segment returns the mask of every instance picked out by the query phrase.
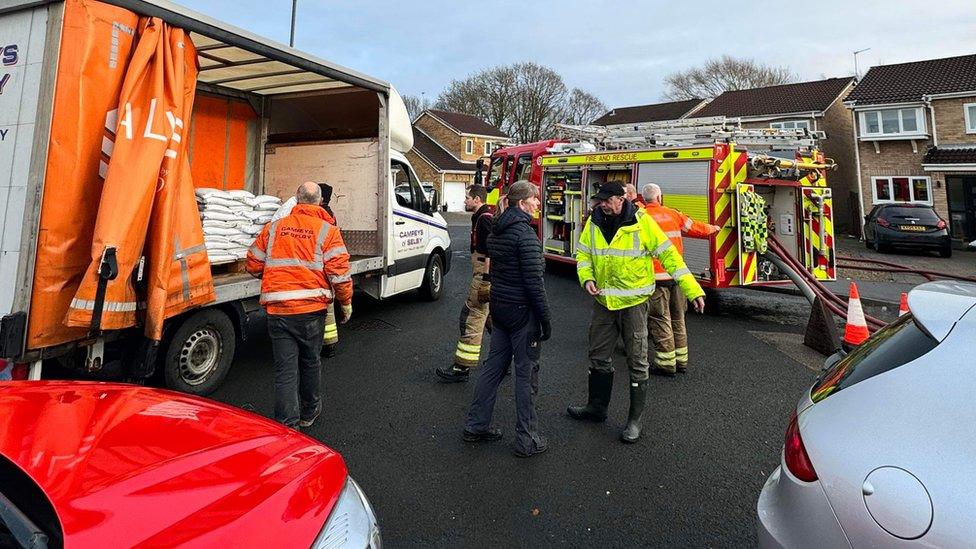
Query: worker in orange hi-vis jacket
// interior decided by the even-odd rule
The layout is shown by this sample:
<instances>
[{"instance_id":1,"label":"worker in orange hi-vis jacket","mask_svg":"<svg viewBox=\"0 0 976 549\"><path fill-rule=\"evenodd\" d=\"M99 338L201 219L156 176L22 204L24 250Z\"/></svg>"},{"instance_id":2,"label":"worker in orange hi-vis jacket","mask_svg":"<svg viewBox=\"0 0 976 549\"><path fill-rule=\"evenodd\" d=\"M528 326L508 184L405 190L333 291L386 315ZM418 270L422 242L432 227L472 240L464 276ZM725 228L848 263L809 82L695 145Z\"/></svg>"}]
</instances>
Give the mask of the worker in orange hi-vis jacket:
<instances>
[{"instance_id":1,"label":"worker in orange hi-vis jacket","mask_svg":"<svg viewBox=\"0 0 976 549\"><path fill-rule=\"evenodd\" d=\"M297 203L288 216L272 222L264 228L248 251L246 269L251 274L262 279L260 302L266 309L275 365L275 419L289 427L310 427L321 412L320 391L320 358L327 307L334 300L341 305L345 323L351 317L353 288L350 272L349 256L338 228L327 220L331 218L319 204L322 198L319 186L312 182L304 182L296 194Z\"/></svg>"},{"instance_id":2,"label":"worker in orange hi-vis jacket","mask_svg":"<svg viewBox=\"0 0 976 549\"><path fill-rule=\"evenodd\" d=\"M688 340L685 322L687 303L674 281L658 260L654 259L655 278L657 287L651 297L648 316L649 339L654 342L655 356L650 372L657 375L672 376L677 372L684 373L688 366ZM682 236L697 238L706 238L719 231L720 227L696 221L677 210L662 205L662 190L658 185L651 183L642 187L642 194L646 203L645 210L657 223L669 238L680 254L683 254Z\"/></svg>"}]
</instances>

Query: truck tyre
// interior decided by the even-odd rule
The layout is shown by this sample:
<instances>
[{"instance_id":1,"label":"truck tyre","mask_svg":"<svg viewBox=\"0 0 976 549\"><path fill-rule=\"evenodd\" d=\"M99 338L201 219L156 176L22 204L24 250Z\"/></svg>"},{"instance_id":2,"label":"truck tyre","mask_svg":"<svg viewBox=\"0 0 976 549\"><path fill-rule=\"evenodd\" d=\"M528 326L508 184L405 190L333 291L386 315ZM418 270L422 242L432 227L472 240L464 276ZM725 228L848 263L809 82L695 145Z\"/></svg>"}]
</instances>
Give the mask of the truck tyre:
<instances>
[{"instance_id":1,"label":"truck tyre","mask_svg":"<svg viewBox=\"0 0 976 549\"><path fill-rule=\"evenodd\" d=\"M200 396L206 396L216 390L223 381L230 368L234 356L236 344L236 332L230 319L222 310L208 309L196 313L186 319L174 333L167 346L162 367L166 388Z\"/></svg>"},{"instance_id":2,"label":"truck tyre","mask_svg":"<svg viewBox=\"0 0 976 549\"><path fill-rule=\"evenodd\" d=\"M443 262L439 254L433 252L428 261L424 276L424 280L420 290L423 298L429 301L435 301L439 299L441 295L443 287Z\"/></svg>"}]
</instances>

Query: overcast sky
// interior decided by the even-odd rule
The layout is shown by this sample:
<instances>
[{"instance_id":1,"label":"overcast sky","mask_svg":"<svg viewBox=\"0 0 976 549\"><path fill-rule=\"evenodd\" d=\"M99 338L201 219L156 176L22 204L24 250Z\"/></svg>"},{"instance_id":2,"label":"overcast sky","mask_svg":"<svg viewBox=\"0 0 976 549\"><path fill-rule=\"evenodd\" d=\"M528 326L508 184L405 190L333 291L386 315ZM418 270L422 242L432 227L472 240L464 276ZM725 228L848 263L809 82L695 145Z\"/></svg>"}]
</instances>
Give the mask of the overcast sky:
<instances>
[{"instance_id":1,"label":"overcast sky","mask_svg":"<svg viewBox=\"0 0 976 549\"><path fill-rule=\"evenodd\" d=\"M721 2L684 0L680 2L598 1L523 2L419 1L347 1L299 0L296 48L393 83L401 93L435 98L449 82L488 67L522 61L537 62L557 70L569 86L591 91L611 107L659 102L665 76L725 54L788 67L804 81L853 74L853 50L872 48L857 56L861 75L871 66L976 53L976 0L931 0L893 1L821 0L804 3L755 1ZM288 43L291 0L177 0L205 13L283 43Z\"/></svg>"}]
</instances>

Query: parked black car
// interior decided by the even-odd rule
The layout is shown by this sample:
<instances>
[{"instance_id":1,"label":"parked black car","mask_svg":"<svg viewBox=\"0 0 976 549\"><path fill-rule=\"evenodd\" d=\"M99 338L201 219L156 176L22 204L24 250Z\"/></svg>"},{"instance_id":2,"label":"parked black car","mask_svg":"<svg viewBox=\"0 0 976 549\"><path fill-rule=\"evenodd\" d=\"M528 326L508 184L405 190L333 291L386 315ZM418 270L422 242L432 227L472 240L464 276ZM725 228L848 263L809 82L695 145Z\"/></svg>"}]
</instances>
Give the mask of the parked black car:
<instances>
[{"instance_id":1,"label":"parked black car","mask_svg":"<svg viewBox=\"0 0 976 549\"><path fill-rule=\"evenodd\" d=\"M865 218L864 235L866 247L875 249L882 254L894 247L922 250L933 250L939 252L940 257L950 257L952 253L951 241L946 221L940 218L931 206L912 204L884 204L875 206Z\"/></svg>"}]
</instances>

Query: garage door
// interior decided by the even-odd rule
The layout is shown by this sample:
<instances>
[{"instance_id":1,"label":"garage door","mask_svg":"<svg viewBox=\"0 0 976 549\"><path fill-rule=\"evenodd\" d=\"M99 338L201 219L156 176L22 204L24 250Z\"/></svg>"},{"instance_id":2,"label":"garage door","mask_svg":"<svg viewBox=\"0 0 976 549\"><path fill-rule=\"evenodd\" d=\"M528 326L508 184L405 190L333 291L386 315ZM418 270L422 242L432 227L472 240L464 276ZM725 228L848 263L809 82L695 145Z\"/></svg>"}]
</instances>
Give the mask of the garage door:
<instances>
[{"instance_id":1,"label":"garage door","mask_svg":"<svg viewBox=\"0 0 976 549\"><path fill-rule=\"evenodd\" d=\"M458 182L444 182L444 199L447 207L447 211L456 212L464 212L465 187L464 183Z\"/></svg>"}]
</instances>

